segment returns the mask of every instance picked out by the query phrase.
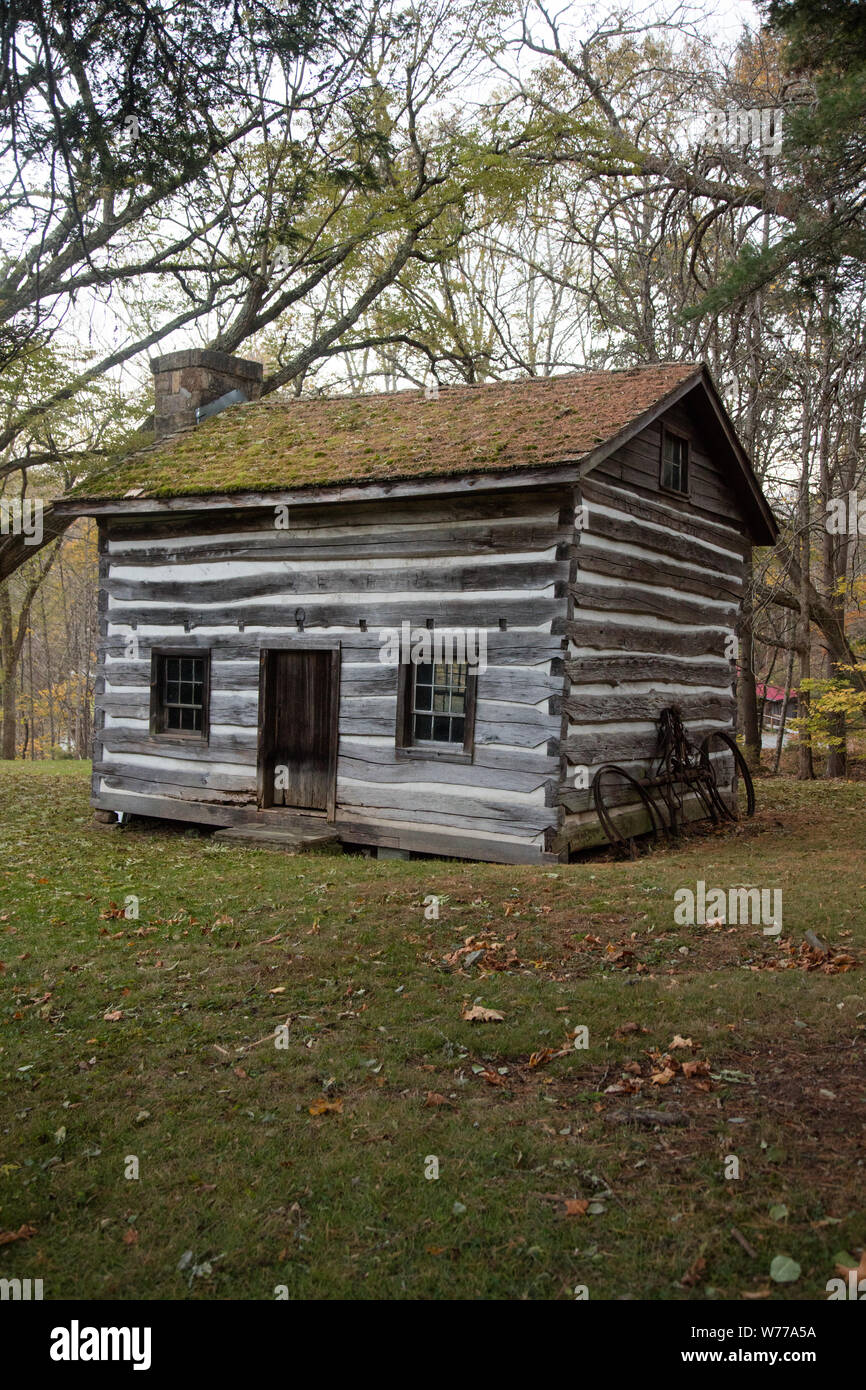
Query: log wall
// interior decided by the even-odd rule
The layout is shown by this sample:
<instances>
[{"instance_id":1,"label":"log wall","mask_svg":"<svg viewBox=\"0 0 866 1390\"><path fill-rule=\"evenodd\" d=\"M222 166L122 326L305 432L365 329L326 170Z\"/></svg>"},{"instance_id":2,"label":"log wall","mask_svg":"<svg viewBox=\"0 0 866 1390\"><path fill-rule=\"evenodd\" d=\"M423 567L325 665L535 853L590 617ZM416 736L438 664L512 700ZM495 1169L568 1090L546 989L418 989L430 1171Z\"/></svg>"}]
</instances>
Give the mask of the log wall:
<instances>
[{"instance_id":1,"label":"log wall","mask_svg":"<svg viewBox=\"0 0 866 1390\"><path fill-rule=\"evenodd\" d=\"M256 818L259 651L268 646L340 645L341 669L336 821L344 840L504 860L545 857L557 828L564 636L572 529L561 491L533 490L521 494L294 508L288 529L277 529L269 512L209 519L105 523L104 631L98 700L101 742L95 769L96 805L225 825ZM488 667L478 675L473 763L442 758L399 760L395 746L398 669L379 662L382 628L398 628L406 620L414 627L481 628L487 636ZM162 740L149 732L151 650L162 647L211 653L210 736L206 746ZM131 658L127 644L132 634L138 649Z\"/></svg>"}]
</instances>

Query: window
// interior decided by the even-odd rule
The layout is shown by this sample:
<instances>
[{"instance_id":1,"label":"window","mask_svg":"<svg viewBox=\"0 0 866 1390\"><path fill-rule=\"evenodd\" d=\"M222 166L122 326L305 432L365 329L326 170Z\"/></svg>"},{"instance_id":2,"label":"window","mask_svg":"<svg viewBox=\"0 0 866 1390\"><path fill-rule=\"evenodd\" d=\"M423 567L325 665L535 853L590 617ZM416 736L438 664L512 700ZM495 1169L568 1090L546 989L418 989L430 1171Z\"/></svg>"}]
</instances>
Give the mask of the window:
<instances>
[{"instance_id":1,"label":"window","mask_svg":"<svg viewBox=\"0 0 866 1390\"><path fill-rule=\"evenodd\" d=\"M398 705L398 747L431 756L471 755L474 718L475 671L466 663L446 662L432 662L428 664L401 663Z\"/></svg>"},{"instance_id":2,"label":"window","mask_svg":"<svg viewBox=\"0 0 866 1390\"><path fill-rule=\"evenodd\" d=\"M684 494L688 493L688 440L663 428L662 433L661 473L660 480L662 488Z\"/></svg>"},{"instance_id":3,"label":"window","mask_svg":"<svg viewBox=\"0 0 866 1390\"><path fill-rule=\"evenodd\" d=\"M190 655L186 653L154 652L152 658L151 689L151 733L205 740L208 734L209 711L210 655Z\"/></svg>"}]
</instances>

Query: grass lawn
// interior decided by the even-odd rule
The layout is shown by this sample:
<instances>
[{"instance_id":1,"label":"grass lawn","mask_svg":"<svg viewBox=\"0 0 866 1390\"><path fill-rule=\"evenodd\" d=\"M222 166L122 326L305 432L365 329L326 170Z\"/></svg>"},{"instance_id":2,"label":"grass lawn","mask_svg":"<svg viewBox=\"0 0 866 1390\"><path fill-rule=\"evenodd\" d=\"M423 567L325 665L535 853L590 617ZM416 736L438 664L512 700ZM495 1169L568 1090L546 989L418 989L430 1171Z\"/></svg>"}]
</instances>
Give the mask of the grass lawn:
<instances>
[{"instance_id":1,"label":"grass lawn","mask_svg":"<svg viewBox=\"0 0 866 1390\"><path fill-rule=\"evenodd\" d=\"M292 1298L573 1299L579 1285L593 1298L822 1300L841 1251L854 1258L866 1242L866 784L758 783L759 815L742 829L702 835L629 864L593 860L552 869L318 855L300 857L216 845L194 831L97 830L90 821L88 769L79 764L0 764L0 1232L18 1235L0 1248L0 1276L42 1278L45 1298L271 1299L282 1285ZM674 925L674 891L697 884L783 889L783 936L765 937L760 925ZM855 966L822 968L799 950L808 927ZM783 1254L801 1267L793 1282L773 1282L770 1263ZM476 1002L505 1016L503 1022L464 1021L462 1011ZM128 894L140 900L137 919L122 916ZM440 898L438 919L424 916L428 894Z\"/></svg>"}]
</instances>

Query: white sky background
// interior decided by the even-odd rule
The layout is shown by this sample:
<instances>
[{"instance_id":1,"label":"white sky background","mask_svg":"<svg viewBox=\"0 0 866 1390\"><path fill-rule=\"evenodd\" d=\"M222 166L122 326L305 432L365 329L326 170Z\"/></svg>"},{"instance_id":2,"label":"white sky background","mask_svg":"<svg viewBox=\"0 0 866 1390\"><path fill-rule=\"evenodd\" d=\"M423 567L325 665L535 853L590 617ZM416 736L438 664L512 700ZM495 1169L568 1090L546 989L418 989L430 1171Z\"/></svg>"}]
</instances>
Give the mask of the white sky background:
<instances>
[{"instance_id":1,"label":"white sky background","mask_svg":"<svg viewBox=\"0 0 866 1390\"><path fill-rule=\"evenodd\" d=\"M563 40L591 31L615 12L632 17L641 26L668 21L710 39L722 49L732 49L744 28L757 29L760 24L759 11L749 0L724 0L677 4L675 0L651 0L647 5L638 0L617 4L615 0L592 1L543 0L547 13L557 20ZM94 349L102 356L118 348L130 331L122 316L122 307L118 299L108 302L81 296L77 310L67 316L59 337L62 341ZM120 381L125 393L132 395L144 388L149 391L151 379L147 357L180 349L202 345L208 338L208 322L203 318L199 323L166 338L151 352L123 364L110 374ZM520 55L519 67L524 76L539 59L525 52ZM479 102L479 88L476 80L466 102ZM251 348L241 345L238 355L255 355ZM491 88L498 84L491 78Z\"/></svg>"}]
</instances>

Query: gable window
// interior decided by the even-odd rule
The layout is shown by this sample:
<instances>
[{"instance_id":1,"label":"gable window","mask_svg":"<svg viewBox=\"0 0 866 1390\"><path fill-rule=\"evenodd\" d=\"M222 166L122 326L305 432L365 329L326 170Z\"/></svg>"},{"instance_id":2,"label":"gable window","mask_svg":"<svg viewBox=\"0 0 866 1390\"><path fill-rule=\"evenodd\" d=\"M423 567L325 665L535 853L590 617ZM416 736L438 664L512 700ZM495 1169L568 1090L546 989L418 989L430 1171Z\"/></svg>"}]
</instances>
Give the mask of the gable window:
<instances>
[{"instance_id":1,"label":"gable window","mask_svg":"<svg viewBox=\"0 0 866 1390\"><path fill-rule=\"evenodd\" d=\"M471 755L473 741L475 670L465 662L435 662L418 664L404 663L400 665L397 747L429 756Z\"/></svg>"},{"instance_id":2,"label":"gable window","mask_svg":"<svg viewBox=\"0 0 866 1390\"><path fill-rule=\"evenodd\" d=\"M662 428L660 484L663 489L683 494L688 494L688 455L689 447L687 438Z\"/></svg>"},{"instance_id":3,"label":"gable window","mask_svg":"<svg viewBox=\"0 0 866 1390\"><path fill-rule=\"evenodd\" d=\"M210 655L164 652L153 652L152 657L151 688L151 733L205 740L208 735L209 713Z\"/></svg>"}]
</instances>

